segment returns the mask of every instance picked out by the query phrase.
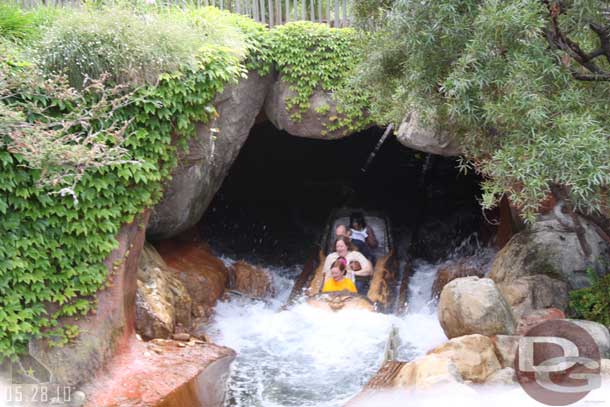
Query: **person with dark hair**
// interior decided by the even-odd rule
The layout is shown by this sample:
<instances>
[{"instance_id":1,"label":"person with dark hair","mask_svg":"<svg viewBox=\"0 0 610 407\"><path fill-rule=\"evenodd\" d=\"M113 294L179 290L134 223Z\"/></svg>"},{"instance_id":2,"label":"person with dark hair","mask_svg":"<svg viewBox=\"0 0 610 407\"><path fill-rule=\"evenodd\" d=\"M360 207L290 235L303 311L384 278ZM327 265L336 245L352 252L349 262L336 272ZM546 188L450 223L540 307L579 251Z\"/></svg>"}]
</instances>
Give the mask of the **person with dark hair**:
<instances>
[{"instance_id":1,"label":"person with dark hair","mask_svg":"<svg viewBox=\"0 0 610 407\"><path fill-rule=\"evenodd\" d=\"M357 290L354 284L351 279L345 277L346 270L346 266L345 262L339 259L332 263L330 268L331 272L331 278L326 280L323 287L322 292L330 292L347 291L355 293Z\"/></svg>"},{"instance_id":2,"label":"person with dark hair","mask_svg":"<svg viewBox=\"0 0 610 407\"><path fill-rule=\"evenodd\" d=\"M329 254L326 258L323 268L326 281L331 278L331 265L341 257L345 259L346 263L347 277L353 281L355 280L358 291L361 295L366 295L368 292L364 284L359 287L358 281L369 281L373 273L373 267L369 260L361 253L355 250L351 244L348 238L344 236L339 236L335 242L335 252ZM350 266L351 263L352 265L359 264L359 270L353 270Z\"/></svg>"},{"instance_id":3,"label":"person with dark hair","mask_svg":"<svg viewBox=\"0 0 610 407\"><path fill-rule=\"evenodd\" d=\"M350 232L349 232L352 244L368 259L374 264L376 259L371 250L378 247L378 242L372 228L368 227L366 224L365 218L361 212L353 212L350 216Z\"/></svg>"}]
</instances>

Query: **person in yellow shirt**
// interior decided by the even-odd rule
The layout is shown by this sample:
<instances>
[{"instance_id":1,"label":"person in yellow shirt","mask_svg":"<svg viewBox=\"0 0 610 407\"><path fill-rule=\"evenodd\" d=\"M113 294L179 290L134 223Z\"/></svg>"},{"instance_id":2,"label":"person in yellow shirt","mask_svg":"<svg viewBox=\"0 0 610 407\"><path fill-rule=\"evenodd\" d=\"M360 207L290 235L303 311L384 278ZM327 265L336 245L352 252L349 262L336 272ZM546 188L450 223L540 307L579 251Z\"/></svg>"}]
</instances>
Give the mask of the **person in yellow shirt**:
<instances>
[{"instance_id":1,"label":"person in yellow shirt","mask_svg":"<svg viewBox=\"0 0 610 407\"><path fill-rule=\"evenodd\" d=\"M345 277L346 266L345 262L338 258L331 266L331 277L326 280L323 287L322 292L327 292L348 291L354 293L358 292L357 291L355 286L351 279Z\"/></svg>"}]
</instances>

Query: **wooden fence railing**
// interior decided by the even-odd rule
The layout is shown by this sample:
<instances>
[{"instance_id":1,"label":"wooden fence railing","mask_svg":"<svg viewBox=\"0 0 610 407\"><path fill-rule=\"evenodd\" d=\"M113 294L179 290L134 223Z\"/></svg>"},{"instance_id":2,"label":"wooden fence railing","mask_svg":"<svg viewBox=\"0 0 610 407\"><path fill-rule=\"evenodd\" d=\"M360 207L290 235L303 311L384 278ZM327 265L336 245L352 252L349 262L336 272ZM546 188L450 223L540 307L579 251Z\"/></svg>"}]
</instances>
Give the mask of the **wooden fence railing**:
<instances>
[{"instance_id":1,"label":"wooden fence railing","mask_svg":"<svg viewBox=\"0 0 610 407\"><path fill-rule=\"evenodd\" d=\"M271 27L293 21L308 21L324 23L334 27L345 27L351 25L352 18L351 3L346 0L146 0L163 7L167 6L192 7L214 6L221 9L248 16L259 22L266 24ZM19 4L27 8L35 7L41 5L79 7L81 0L14 0ZM111 5L114 0L107 0Z\"/></svg>"}]
</instances>

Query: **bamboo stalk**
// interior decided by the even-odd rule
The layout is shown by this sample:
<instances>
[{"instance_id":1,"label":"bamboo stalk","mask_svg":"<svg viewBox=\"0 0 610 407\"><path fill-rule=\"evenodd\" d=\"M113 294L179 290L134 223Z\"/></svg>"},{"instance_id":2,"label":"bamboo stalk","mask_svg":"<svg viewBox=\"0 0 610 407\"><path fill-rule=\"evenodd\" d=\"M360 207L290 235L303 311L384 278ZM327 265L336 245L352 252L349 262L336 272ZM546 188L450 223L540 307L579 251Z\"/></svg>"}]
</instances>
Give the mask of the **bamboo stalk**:
<instances>
[{"instance_id":1,"label":"bamboo stalk","mask_svg":"<svg viewBox=\"0 0 610 407\"><path fill-rule=\"evenodd\" d=\"M266 24L265 5L265 0L260 0L260 1L258 4L258 5L260 9L261 22L264 24Z\"/></svg>"},{"instance_id":2,"label":"bamboo stalk","mask_svg":"<svg viewBox=\"0 0 610 407\"><path fill-rule=\"evenodd\" d=\"M294 21L298 21L298 5L297 0L294 0Z\"/></svg>"},{"instance_id":3,"label":"bamboo stalk","mask_svg":"<svg viewBox=\"0 0 610 407\"><path fill-rule=\"evenodd\" d=\"M285 21L287 24L290 20L290 0L285 0Z\"/></svg>"},{"instance_id":4,"label":"bamboo stalk","mask_svg":"<svg viewBox=\"0 0 610 407\"><path fill-rule=\"evenodd\" d=\"M330 1L332 0L326 0L326 13L327 23L330 28L331 25L330 8Z\"/></svg>"},{"instance_id":5,"label":"bamboo stalk","mask_svg":"<svg viewBox=\"0 0 610 407\"><path fill-rule=\"evenodd\" d=\"M319 23L322 23L323 19L322 12L322 0L318 0L318 19Z\"/></svg>"},{"instance_id":6,"label":"bamboo stalk","mask_svg":"<svg viewBox=\"0 0 610 407\"><path fill-rule=\"evenodd\" d=\"M301 19L303 20L307 20L306 15L306 8L305 1L307 0L301 0Z\"/></svg>"},{"instance_id":7,"label":"bamboo stalk","mask_svg":"<svg viewBox=\"0 0 610 407\"><path fill-rule=\"evenodd\" d=\"M348 25L347 20L347 0L343 0L343 19L342 26L345 27Z\"/></svg>"},{"instance_id":8,"label":"bamboo stalk","mask_svg":"<svg viewBox=\"0 0 610 407\"><path fill-rule=\"evenodd\" d=\"M340 19L339 12L339 0L334 0L334 8L335 14L334 12L334 17L335 23L334 21L334 26L337 27L339 26L339 17Z\"/></svg>"},{"instance_id":9,"label":"bamboo stalk","mask_svg":"<svg viewBox=\"0 0 610 407\"><path fill-rule=\"evenodd\" d=\"M274 15L273 4L273 0L268 0L269 18L269 27L273 27L274 25Z\"/></svg>"},{"instance_id":10,"label":"bamboo stalk","mask_svg":"<svg viewBox=\"0 0 610 407\"><path fill-rule=\"evenodd\" d=\"M310 13L309 20L313 22L315 22L314 4L314 0L310 0Z\"/></svg>"}]
</instances>

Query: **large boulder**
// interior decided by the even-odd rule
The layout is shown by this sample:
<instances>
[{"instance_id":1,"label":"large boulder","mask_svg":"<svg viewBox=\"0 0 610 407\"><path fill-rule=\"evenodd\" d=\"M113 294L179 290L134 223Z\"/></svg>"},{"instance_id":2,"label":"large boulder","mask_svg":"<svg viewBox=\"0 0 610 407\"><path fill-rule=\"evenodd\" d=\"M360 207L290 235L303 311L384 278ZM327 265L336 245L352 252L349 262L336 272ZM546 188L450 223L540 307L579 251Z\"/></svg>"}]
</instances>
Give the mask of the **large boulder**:
<instances>
[{"instance_id":1,"label":"large boulder","mask_svg":"<svg viewBox=\"0 0 610 407\"><path fill-rule=\"evenodd\" d=\"M500 363L503 368L510 367L514 367L515 358L520 336L514 335L498 335L491 337L491 339L495 346L496 354Z\"/></svg>"},{"instance_id":2,"label":"large boulder","mask_svg":"<svg viewBox=\"0 0 610 407\"><path fill-rule=\"evenodd\" d=\"M230 287L234 290L253 297L266 297L274 294L272 282L273 282L271 274L265 270L258 268L243 261L239 261L230 266Z\"/></svg>"},{"instance_id":3,"label":"large boulder","mask_svg":"<svg viewBox=\"0 0 610 407\"><path fill-rule=\"evenodd\" d=\"M551 308L556 308L564 311L567 307L568 299L568 290L567 283L541 274L537 275L527 276L516 279L509 284L497 284L507 302L511 307L516 318L520 318L535 310Z\"/></svg>"},{"instance_id":4,"label":"large boulder","mask_svg":"<svg viewBox=\"0 0 610 407\"><path fill-rule=\"evenodd\" d=\"M485 272L480 265L475 262L471 261L471 258L463 258L456 261L451 261L442 265L438 269L435 280L432 287L432 297L437 298L448 283L458 278L473 276L481 278L485 276Z\"/></svg>"},{"instance_id":5,"label":"large boulder","mask_svg":"<svg viewBox=\"0 0 610 407\"><path fill-rule=\"evenodd\" d=\"M350 135L343 127L333 131L329 131L327 126L332 124L342 115L337 110L337 105L331 92L318 89L312 95L309 100L309 108L302 113L296 106L288 110L288 101L295 96L296 92L291 89L291 84L285 81L280 74L269 93L264 107L266 116L273 124L277 128L285 131L292 135L309 138L333 140ZM296 119L295 114L301 117Z\"/></svg>"},{"instance_id":6,"label":"large boulder","mask_svg":"<svg viewBox=\"0 0 610 407\"><path fill-rule=\"evenodd\" d=\"M485 278L481 279L477 277L466 277L453 280L444 287L439 298L438 315L441 326L449 339L464 335L475 334L480 334L489 336L499 334L512 334L516 325L511 310L492 280Z\"/></svg>"},{"instance_id":7,"label":"large boulder","mask_svg":"<svg viewBox=\"0 0 610 407\"><path fill-rule=\"evenodd\" d=\"M563 213L561 203L551 211L543 216L528 229L515 234L496 256L489 277L494 280L512 307L518 317L534 309L553 307L566 311L569 290L581 288L589 285L586 269L591 269L600 274L607 272L605 265L610 261L610 244L599 234L597 226L582 216L574 215L579 225L575 225L572 217Z\"/></svg>"},{"instance_id":8,"label":"large boulder","mask_svg":"<svg viewBox=\"0 0 610 407\"><path fill-rule=\"evenodd\" d=\"M143 337L147 339L156 338L170 338L177 324L179 324L186 329L190 328L191 322L191 312L192 302L187 290L174 271L169 268L153 246L147 243L144 247L140 260L138 274L138 286L136 298L136 331Z\"/></svg>"},{"instance_id":9,"label":"large boulder","mask_svg":"<svg viewBox=\"0 0 610 407\"><path fill-rule=\"evenodd\" d=\"M258 114L261 109L272 80L271 74L261 78L256 72L250 72L247 78L240 80L238 84L227 87L214 101L219 116L207 124L196 123L196 136L189 140L188 153L182 152L179 156L178 165L172 174L172 178L165 187L163 199L154 207L147 233L148 237L155 240L172 237L195 225L199 220L222 183L248 136Z\"/></svg>"},{"instance_id":10,"label":"large boulder","mask_svg":"<svg viewBox=\"0 0 610 407\"><path fill-rule=\"evenodd\" d=\"M485 384L492 385L512 385L517 383L515 371L513 367L506 367L493 373L487 378Z\"/></svg>"},{"instance_id":11,"label":"large boulder","mask_svg":"<svg viewBox=\"0 0 610 407\"><path fill-rule=\"evenodd\" d=\"M427 355L414 361L404 364L393 379L390 387L412 388L419 389L426 389L432 386L451 383L461 383L463 380L456 365L450 358L437 355Z\"/></svg>"},{"instance_id":12,"label":"large boulder","mask_svg":"<svg viewBox=\"0 0 610 407\"><path fill-rule=\"evenodd\" d=\"M210 315L211 311L217 300L221 298L229 283L229 271L222 260L213 255L209 247L201 242L183 242L171 240L159 242L156 249L169 267L175 270L178 278L185 286L192 300L193 314L197 317L205 317Z\"/></svg>"},{"instance_id":13,"label":"large boulder","mask_svg":"<svg viewBox=\"0 0 610 407\"><path fill-rule=\"evenodd\" d=\"M435 129L434 124L430 125L424 125L419 113L415 112L408 114L400 125L396 134L398 141L402 144L410 148L420 151L433 154L445 156L457 156L461 154L460 146L456 138L446 130Z\"/></svg>"},{"instance_id":14,"label":"large boulder","mask_svg":"<svg viewBox=\"0 0 610 407\"><path fill-rule=\"evenodd\" d=\"M449 359L454 363L463 379L471 381L475 383L483 383L492 374L501 369L501 365L496 355L494 344L490 338L482 335L475 334L454 338L430 351L428 355L435 355Z\"/></svg>"},{"instance_id":15,"label":"large boulder","mask_svg":"<svg viewBox=\"0 0 610 407\"><path fill-rule=\"evenodd\" d=\"M593 321L568 319L567 321L577 324L579 326L589 333L598 346L599 348L601 358L610 358L610 333L607 327L599 323Z\"/></svg>"},{"instance_id":16,"label":"large boulder","mask_svg":"<svg viewBox=\"0 0 610 407\"><path fill-rule=\"evenodd\" d=\"M96 293L95 299L97 303L96 312L82 317L63 318L61 323L79 326L80 335L69 343L61 347L53 346L45 339L32 340L29 344L29 354L47 368L51 373L53 380L64 385L78 385L93 377L110 359L118 349L125 347L129 338L134 335L135 317L136 275L138 268L138 261L144 242L145 232L149 211L146 211L132 222L123 226L117 236L118 247L103 261L108 271L109 287Z\"/></svg>"}]
</instances>

